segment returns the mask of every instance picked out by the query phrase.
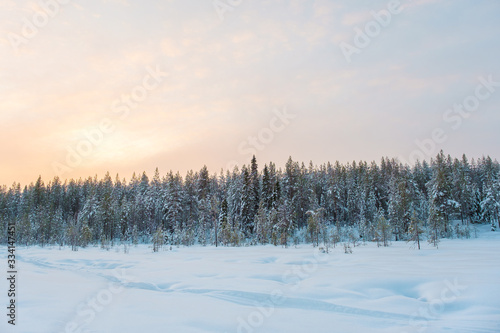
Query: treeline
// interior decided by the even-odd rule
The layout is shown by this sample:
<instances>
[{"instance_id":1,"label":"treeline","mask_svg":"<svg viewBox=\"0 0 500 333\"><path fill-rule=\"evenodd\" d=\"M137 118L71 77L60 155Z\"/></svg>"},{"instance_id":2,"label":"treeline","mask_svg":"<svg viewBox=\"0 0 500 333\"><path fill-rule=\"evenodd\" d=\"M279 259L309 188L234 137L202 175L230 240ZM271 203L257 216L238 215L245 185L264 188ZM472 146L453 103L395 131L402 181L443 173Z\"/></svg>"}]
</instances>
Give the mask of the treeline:
<instances>
[{"instance_id":1,"label":"treeline","mask_svg":"<svg viewBox=\"0 0 500 333\"><path fill-rule=\"evenodd\" d=\"M114 181L108 172L103 179L91 178L62 182L57 176L46 185L40 177L36 182L22 188L19 184L0 188L0 242L6 244L8 223L15 223L17 244L32 245L60 244L76 247L97 244L150 242L160 246L165 243L178 245L209 244L225 245L262 244L288 245L292 242L312 242L329 241L343 238L334 230L355 230L357 238L371 241L410 240L425 230L429 239L436 241L440 238L467 235L471 223L491 223L493 228L500 225L500 165L489 157L469 161L465 155L460 159L453 159L441 152L430 162L418 162L412 166L404 165L393 159L383 158L380 163L355 162L344 165L338 162L317 166L300 164L290 158L283 170L272 163L266 164L260 171L255 156L248 165L218 174L210 174L206 167L197 172L189 171L185 177L171 171L162 178L157 170L151 179L144 173L138 176L134 174L128 183L117 175ZM461 220L460 224L454 225L453 220Z\"/></svg>"}]
</instances>

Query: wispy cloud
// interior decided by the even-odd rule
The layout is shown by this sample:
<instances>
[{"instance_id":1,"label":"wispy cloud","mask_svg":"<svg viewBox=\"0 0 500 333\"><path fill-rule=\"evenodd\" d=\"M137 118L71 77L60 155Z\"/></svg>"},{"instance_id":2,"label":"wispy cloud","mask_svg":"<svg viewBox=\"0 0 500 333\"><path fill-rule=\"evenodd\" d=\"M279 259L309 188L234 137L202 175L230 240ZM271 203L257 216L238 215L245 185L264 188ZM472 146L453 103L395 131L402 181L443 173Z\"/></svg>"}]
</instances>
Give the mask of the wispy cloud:
<instances>
[{"instance_id":1,"label":"wispy cloud","mask_svg":"<svg viewBox=\"0 0 500 333\"><path fill-rule=\"evenodd\" d=\"M286 104L300 119L258 154L259 160L285 160L291 155L298 159L320 163L328 160L377 159L381 156L398 156L411 149L416 136L435 127L445 107L458 100L474 86L478 76L492 74L500 81L497 64L500 53L497 13L500 7L497 2L402 1L404 10L374 38L352 64L346 63L338 44L353 41L356 27L363 30L375 12L386 8L387 3L340 3L324 0L314 2L302 0L244 2L221 21L210 2L91 0L66 6L27 43L16 52L9 41L9 32L21 34L25 19L44 12L40 2L7 0L0 3L0 142L0 184L15 181L29 182L41 174L48 179L55 175L51 162L64 160L67 148L85 138L85 131L96 127L103 118L112 119L115 128L82 164L64 176L73 177L86 176L107 170L128 177L132 171L161 169L186 170L206 164L215 172L232 160L245 160L237 151L238 144L267 125L272 109ZM113 111L112 102L128 95L143 80L146 66L158 66L168 75L159 87L153 91L122 120ZM497 120L495 113L479 111L463 135L476 143L483 128ZM496 139L481 150L500 158ZM500 106L500 97L495 95L483 106L487 110ZM453 149L453 140L449 140L446 147ZM474 154L472 143L466 153Z\"/></svg>"}]
</instances>

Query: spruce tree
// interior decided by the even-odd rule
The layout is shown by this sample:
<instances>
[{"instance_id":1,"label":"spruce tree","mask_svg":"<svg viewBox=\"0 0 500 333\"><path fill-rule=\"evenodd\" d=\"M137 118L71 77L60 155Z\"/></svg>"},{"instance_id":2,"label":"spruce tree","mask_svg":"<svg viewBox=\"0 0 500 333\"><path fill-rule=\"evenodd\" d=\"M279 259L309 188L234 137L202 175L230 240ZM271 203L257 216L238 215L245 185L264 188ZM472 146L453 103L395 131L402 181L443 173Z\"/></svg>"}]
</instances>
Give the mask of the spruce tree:
<instances>
[{"instance_id":1,"label":"spruce tree","mask_svg":"<svg viewBox=\"0 0 500 333\"><path fill-rule=\"evenodd\" d=\"M441 230L446 234L448 231L448 226L450 218L450 214L453 208L458 208L458 204L453 199L451 195L451 188L450 169L442 150L433 162L433 173L431 181L428 184L430 212L429 216L430 222L433 226L433 229L435 233L434 238L441 236L437 234Z\"/></svg>"},{"instance_id":2,"label":"spruce tree","mask_svg":"<svg viewBox=\"0 0 500 333\"><path fill-rule=\"evenodd\" d=\"M421 235L422 235L424 231L421 225L421 221L419 220L415 211L413 211L411 219L410 226L408 231L409 235L408 242L413 242L417 247L419 251L420 249L420 245Z\"/></svg>"}]
</instances>

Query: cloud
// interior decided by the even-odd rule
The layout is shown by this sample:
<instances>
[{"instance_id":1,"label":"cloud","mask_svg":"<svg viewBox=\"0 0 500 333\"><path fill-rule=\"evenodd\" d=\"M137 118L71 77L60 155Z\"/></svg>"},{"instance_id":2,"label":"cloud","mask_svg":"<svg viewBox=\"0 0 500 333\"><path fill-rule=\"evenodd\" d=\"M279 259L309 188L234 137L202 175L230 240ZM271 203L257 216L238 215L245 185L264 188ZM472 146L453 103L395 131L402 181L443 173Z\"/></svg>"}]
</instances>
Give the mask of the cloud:
<instances>
[{"instance_id":1,"label":"cloud","mask_svg":"<svg viewBox=\"0 0 500 333\"><path fill-rule=\"evenodd\" d=\"M414 11L401 14L347 64L338 46L341 41L353 43L355 25L361 27L372 18L370 13L386 6L306 0L246 2L238 6L221 22L210 2L142 2L88 0L81 11L68 6L16 55L5 36L7 31L20 31L23 17L31 15L38 5L36 1L5 1L0 4L0 47L5 48L0 66L0 138L5 144L1 146L0 183L10 183L15 179L29 182L42 173L46 179L53 177L52 161L64 161L67 147L73 146L106 117L112 119L116 128L69 177L87 176L107 170L129 176L132 171L151 170L155 167L184 170L201 168L205 163L215 172L232 160L246 162L247 157L238 153L238 144L267 126L273 108L285 105L299 117L259 153L259 160L285 161L290 155L302 160L319 162L335 159L377 159L382 155L397 156L403 149L410 149L414 140L436 126L445 108L468 92L478 75L494 73L499 55L498 21L494 14L499 4L458 4L449 1L440 6L432 1L411 1ZM112 103L142 83L148 66L158 66L169 76L122 120L112 111ZM496 121L489 112L470 122L470 133L481 133L481 127ZM500 101L493 98L488 102L488 110L494 110ZM493 154L500 154L496 145L483 148Z\"/></svg>"},{"instance_id":2,"label":"cloud","mask_svg":"<svg viewBox=\"0 0 500 333\"><path fill-rule=\"evenodd\" d=\"M165 56L173 58L183 56L185 53L182 48L177 41L172 38L164 38L161 43L161 47L162 51ZM187 41L185 44L189 44Z\"/></svg>"},{"instance_id":3,"label":"cloud","mask_svg":"<svg viewBox=\"0 0 500 333\"><path fill-rule=\"evenodd\" d=\"M373 18L368 10L364 10L362 11L350 12L346 14L344 14L341 20L341 23L346 26L351 27L358 26L356 25L364 24L369 21L373 19Z\"/></svg>"},{"instance_id":4,"label":"cloud","mask_svg":"<svg viewBox=\"0 0 500 333\"><path fill-rule=\"evenodd\" d=\"M129 0L101 0L105 3L108 3L121 5L127 7L131 6L129 5L131 4L127 1Z\"/></svg>"},{"instance_id":5,"label":"cloud","mask_svg":"<svg viewBox=\"0 0 500 333\"><path fill-rule=\"evenodd\" d=\"M442 1L438 0L414 0L412 1L404 1L401 6L401 8L406 9L411 9L415 8L432 4L443 3Z\"/></svg>"}]
</instances>

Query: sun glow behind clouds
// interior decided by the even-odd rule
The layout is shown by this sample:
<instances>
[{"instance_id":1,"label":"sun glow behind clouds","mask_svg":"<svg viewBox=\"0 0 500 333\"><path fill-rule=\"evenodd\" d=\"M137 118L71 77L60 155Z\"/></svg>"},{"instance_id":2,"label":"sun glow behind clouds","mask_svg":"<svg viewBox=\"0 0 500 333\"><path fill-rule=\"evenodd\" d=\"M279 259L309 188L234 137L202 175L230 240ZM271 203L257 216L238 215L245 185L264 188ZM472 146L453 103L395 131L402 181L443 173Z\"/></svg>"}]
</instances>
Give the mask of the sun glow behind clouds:
<instances>
[{"instance_id":1,"label":"sun glow behind clouds","mask_svg":"<svg viewBox=\"0 0 500 333\"><path fill-rule=\"evenodd\" d=\"M320 163L330 160L377 160L382 156L408 155L415 147L415 140L427 138L435 127L442 126L442 115L446 109L463 100L476 86L478 77L490 75L500 82L498 21L499 3L411 1L377 37L348 63L339 48L339 42L353 43L356 28L363 28L374 12L387 8L387 3L346 4L332 1L247 1L227 12L222 22L210 1L150 1L146 2L91 0L59 6L59 11L16 51L9 41L10 33L22 34L23 23L44 9L35 1L5 1L0 4L0 154L0 184L34 181L40 173L47 181L58 173L53 168L54 162L65 163L69 149L73 149L107 118L114 130L103 134L102 142L93 145L90 153L61 177L85 177L108 170L129 178L132 171L153 170L157 165L162 171L198 169L205 164L215 173L232 161L248 164L248 156L239 152L238 147L270 124L273 109L285 106L298 117L256 153L259 163L285 161L291 155L298 160ZM500 91L492 95L459 131L440 147L453 154L500 156L498 145L499 134L477 135L498 119L495 111L500 104ZM134 89L143 85L149 68L158 68L167 74L157 88L147 91L147 96L129 105L126 117L112 104L134 95Z\"/></svg>"}]
</instances>

